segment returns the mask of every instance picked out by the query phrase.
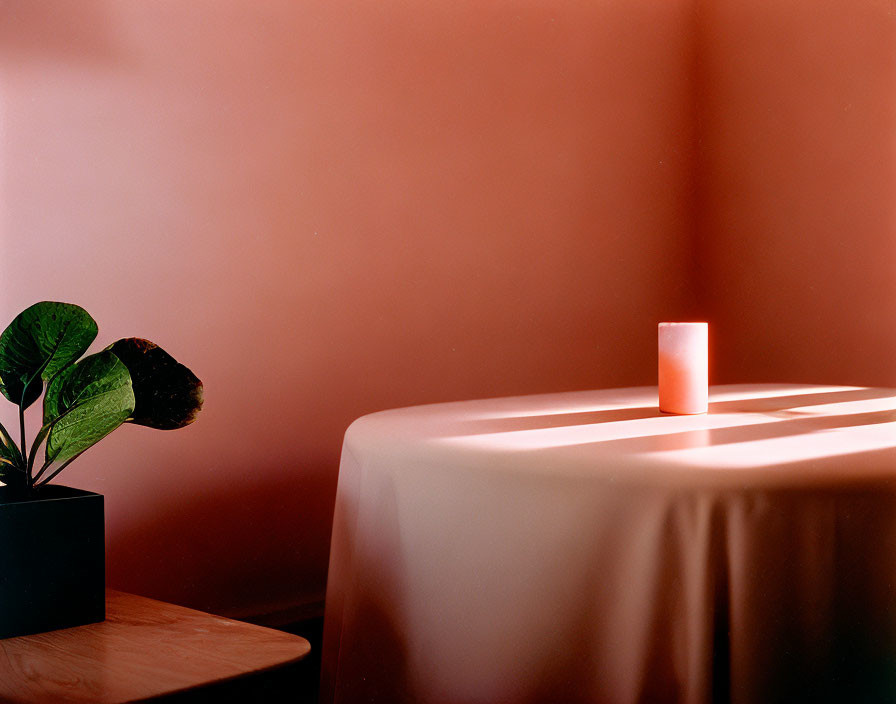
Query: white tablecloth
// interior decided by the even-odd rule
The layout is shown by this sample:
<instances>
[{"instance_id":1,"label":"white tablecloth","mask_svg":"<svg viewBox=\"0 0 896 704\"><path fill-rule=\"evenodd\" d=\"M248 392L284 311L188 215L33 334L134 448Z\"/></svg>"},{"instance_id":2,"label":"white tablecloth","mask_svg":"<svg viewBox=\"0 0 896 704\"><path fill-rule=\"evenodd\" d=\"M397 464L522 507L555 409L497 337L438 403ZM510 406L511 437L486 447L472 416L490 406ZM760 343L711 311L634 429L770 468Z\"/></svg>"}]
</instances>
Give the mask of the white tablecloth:
<instances>
[{"instance_id":1,"label":"white tablecloth","mask_svg":"<svg viewBox=\"0 0 896 704\"><path fill-rule=\"evenodd\" d=\"M658 413L656 388L620 389L423 406L372 414L355 421L346 434L339 477L325 617L322 702L512 703L750 702L896 702L896 390L782 385L737 386L712 388L708 415L669 416Z\"/></svg>"}]
</instances>

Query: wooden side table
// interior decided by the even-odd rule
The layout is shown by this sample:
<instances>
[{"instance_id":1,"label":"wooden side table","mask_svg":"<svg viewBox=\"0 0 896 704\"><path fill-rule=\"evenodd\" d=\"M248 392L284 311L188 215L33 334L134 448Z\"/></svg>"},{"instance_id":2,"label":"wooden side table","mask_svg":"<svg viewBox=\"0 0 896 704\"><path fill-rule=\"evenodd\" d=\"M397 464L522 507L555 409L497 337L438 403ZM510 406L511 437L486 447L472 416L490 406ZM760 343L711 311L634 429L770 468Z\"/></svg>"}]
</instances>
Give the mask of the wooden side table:
<instances>
[{"instance_id":1,"label":"wooden side table","mask_svg":"<svg viewBox=\"0 0 896 704\"><path fill-rule=\"evenodd\" d=\"M87 702L102 704L129 702L181 692L297 662L310 652L310 644L301 637L130 594L107 590L107 618L105 622L28 636L0 640L0 702Z\"/></svg>"}]
</instances>

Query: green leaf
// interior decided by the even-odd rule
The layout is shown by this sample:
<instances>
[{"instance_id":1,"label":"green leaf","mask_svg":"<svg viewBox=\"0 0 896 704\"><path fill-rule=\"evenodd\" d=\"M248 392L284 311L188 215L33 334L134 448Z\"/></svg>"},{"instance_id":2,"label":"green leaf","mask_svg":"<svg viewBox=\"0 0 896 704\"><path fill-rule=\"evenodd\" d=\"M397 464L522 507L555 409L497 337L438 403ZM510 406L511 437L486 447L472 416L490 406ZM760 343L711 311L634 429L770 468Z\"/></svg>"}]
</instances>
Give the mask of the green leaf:
<instances>
[{"instance_id":1,"label":"green leaf","mask_svg":"<svg viewBox=\"0 0 896 704\"><path fill-rule=\"evenodd\" d=\"M0 475L8 468L10 464L17 466L21 463L21 458L18 449L13 447L9 447L0 437Z\"/></svg>"},{"instance_id":2,"label":"green leaf","mask_svg":"<svg viewBox=\"0 0 896 704\"><path fill-rule=\"evenodd\" d=\"M46 451L46 461L64 462L87 449L121 425L134 411L134 396L130 376L126 367L112 352L104 351L87 357L59 373L49 384L44 401L44 424L52 423L65 414L51 429L47 438Z\"/></svg>"},{"instance_id":3,"label":"green leaf","mask_svg":"<svg viewBox=\"0 0 896 704\"><path fill-rule=\"evenodd\" d=\"M0 480L7 486L13 484L18 480L24 481L24 469L22 469L23 462L18 448L4 427L0 423Z\"/></svg>"},{"instance_id":4,"label":"green leaf","mask_svg":"<svg viewBox=\"0 0 896 704\"><path fill-rule=\"evenodd\" d=\"M127 338L116 342L108 348L127 366L132 379L136 403L135 410L130 422L158 429L178 429L192 423L200 412L203 401L203 385L191 370L177 361L159 346L147 340L138 338Z\"/></svg>"},{"instance_id":5,"label":"green leaf","mask_svg":"<svg viewBox=\"0 0 896 704\"><path fill-rule=\"evenodd\" d=\"M58 372L76 360L82 355L97 336L97 324L85 310L77 305L46 301L32 305L17 316L0 336L0 390L6 398L25 409L39 397L43 390L43 382L49 380Z\"/></svg>"}]
</instances>

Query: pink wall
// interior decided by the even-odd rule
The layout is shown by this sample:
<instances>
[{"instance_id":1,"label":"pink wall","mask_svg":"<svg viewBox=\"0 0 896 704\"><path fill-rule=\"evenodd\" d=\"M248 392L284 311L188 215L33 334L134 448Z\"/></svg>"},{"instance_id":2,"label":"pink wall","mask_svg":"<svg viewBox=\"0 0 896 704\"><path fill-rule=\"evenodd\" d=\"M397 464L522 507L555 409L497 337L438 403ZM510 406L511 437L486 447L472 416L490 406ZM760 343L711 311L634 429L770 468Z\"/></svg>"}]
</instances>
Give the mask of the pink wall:
<instances>
[{"instance_id":1,"label":"pink wall","mask_svg":"<svg viewBox=\"0 0 896 704\"><path fill-rule=\"evenodd\" d=\"M757 380L896 386L896 1L885 0L700 0L696 83L699 109L698 208L701 304L712 326L715 353L714 382Z\"/></svg>"},{"instance_id":2,"label":"pink wall","mask_svg":"<svg viewBox=\"0 0 896 704\"><path fill-rule=\"evenodd\" d=\"M64 482L106 493L109 579L113 586L223 612L247 615L318 602L322 594L341 433L353 418L373 410L439 400L655 382L655 322L704 314L712 325L714 381L776 380L896 385L896 195L896 1L886 0L694 0L578 3L567 0L391 2L206 0L189 3L82 0L47 3L13 0L0 5L0 323L37 299L54 298L82 303L98 318L102 345L127 334L153 338L196 370L206 383L207 407L199 423L177 434L124 427L66 471Z\"/></svg>"},{"instance_id":3,"label":"pink wall","mask_svg":"<svg viewBox=\"0 0 896 704\"><path fill-rule=\"evenodd\" d=\"M149 336L193 368L206 384L206 409L197 424L174 434L125 426L65 471L64 482L106 494L109 583L119 588L232 614L254 614L318 601L323 595L332 506L342 432L353 418L377 409L450 399L654 382L656 323L693 314L692 13L687 1L439 0L434 2L335 0L255 2L249 0L8 2L0 4L0 309L4 324L25 305L44 298L79 302L97 318L103 345L123 335Z\"/></svg>"}]
</instances>

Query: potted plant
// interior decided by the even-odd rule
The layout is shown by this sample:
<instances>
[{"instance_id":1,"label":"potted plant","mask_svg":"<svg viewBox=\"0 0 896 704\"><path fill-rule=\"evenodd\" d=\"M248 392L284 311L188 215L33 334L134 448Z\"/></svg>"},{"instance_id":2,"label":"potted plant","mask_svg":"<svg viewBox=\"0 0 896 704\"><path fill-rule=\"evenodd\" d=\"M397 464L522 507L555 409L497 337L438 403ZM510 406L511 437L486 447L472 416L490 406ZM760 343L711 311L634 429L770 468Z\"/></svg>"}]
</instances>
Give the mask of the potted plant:
<instances>
[{"instance_id":1,"label":"potted plant","mask_svg":"<svg viewBox=\"0 0 896 704\"><path fill-rule=\"evenodd\" d=\"M82 357L98 334L97 324L83 308L72 304L42 301L19 313L0 336L0 393L18 407L19 443L0 423L0 639L104 620L104 520L103 495L48 483L89 448L125 422L161 429L179 429L194 421L202 406L203 388L197 376L154 343L138 338L124 338L97 353ZM26 436L25 410L43 395L42 425L29 445Z\"/></svg>"}]
</instances>

